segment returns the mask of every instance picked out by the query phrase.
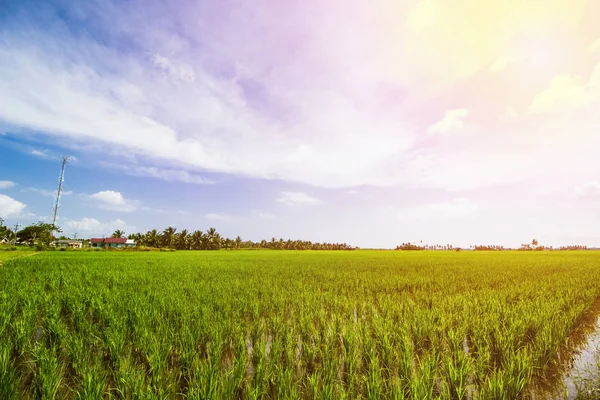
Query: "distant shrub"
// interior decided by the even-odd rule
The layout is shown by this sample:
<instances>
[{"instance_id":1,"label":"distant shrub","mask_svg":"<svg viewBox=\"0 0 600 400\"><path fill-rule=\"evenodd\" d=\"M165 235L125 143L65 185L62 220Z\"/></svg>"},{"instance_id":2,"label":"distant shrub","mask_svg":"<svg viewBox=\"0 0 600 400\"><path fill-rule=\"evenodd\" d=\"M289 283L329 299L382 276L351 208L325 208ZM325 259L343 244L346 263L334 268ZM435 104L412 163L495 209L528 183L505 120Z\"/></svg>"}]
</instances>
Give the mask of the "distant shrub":
<instances>
[{"instance_id":1,"label":"distant shrub","mask_svg":"<svg viewBox=\"0 0 600 400\"><path fill-rule=\"evenodd\" d=\"M414 250L425 250L425 247L416 245L409 242L408 243L404 243L401 245L397 246L395 250L405 250L405 251L409 250L413 251Z\"/></svg>"},{"instance_id":2,"label":"distant shrub","mask_svg":"<svg viewBox=\"0 0 600 400\"><path fill-rule=\"evenodd\" d=\"M491 245L476 245L474 248L475 251L501 251L505 250L503 246Z\"/></svg>"},{"instance_id":3,"label":"distant shrub","mask_svg":"<svg viewBox=\"0 0 600 400\"><path fill-rule=\"evenodd\" d=\"M14 251L18 250L16 246L6 246L2 245L4 246L0 246L0 251Z\"/></svg>"}]
</instances>

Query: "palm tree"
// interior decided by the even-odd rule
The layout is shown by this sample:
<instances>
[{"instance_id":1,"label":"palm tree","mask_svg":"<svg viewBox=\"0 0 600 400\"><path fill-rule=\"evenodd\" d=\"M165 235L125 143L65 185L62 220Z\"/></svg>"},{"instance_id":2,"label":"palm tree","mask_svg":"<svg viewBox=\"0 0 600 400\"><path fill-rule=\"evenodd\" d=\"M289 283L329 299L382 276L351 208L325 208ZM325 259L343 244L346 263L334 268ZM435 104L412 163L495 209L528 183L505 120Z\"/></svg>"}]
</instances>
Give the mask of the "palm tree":
<instances>
[{"instance_id":1,"label":"palm tree","mask_svg":"<svg viewBox=\"0 0 600 400\"><path fill-rule=\"evenodd\" d=\"M207 231L208 244L210 249L215 250L219 250L221 247L221 238L220 233L219 235L214 227L210 227Z\"/></svg>"},{"instance_id":2,"label":"palm tree","mask_svg":"<svg viewBox=\"0 0 600 400\"><path fill-rule=\"evenodd\" d=\"M162 238L163 246L168 247L172 247L173 243L174 236L176 232L177 229L170 226L164 230L163 233Z\"/></svg>"},{"instance_id":3,"label":"palm tree","mask_svg":"<svg viewBox=\"0 0 600 400\"><path fill-rule=\"evenodd\" d=\"M188 250L189 248L189 237L187 229L183 229L180 233L176 235L175 246L178 250Z\"/></svg>"},{"instance_id":4,"label":"palm tree","mask_svg":"<svg viewBox=\"0 0 600 400\"><path fill-rule=\"evenodd\" d=\"M233 248L235 243L232 239L228 238L226 238L223 240L223 244L226 249L228 249L228 250Z\"/></svg>"},{"instance_id":5,"label":"palm tree","mask_svg":"<svg viewBox=\"0 0 600 400\"><path fill-rule=\"evenodd\" d=\"M160 239L160 235L156 229L147 232L145 239L146 245L147 245L151 247L158 247Z\"/></svg>"},{"instance_id":6,"label":"palm tree","mask_svg":"<svg viewBox=\"0 0 600 400\"><path fill-rule=\"evenodd\" d=\"M239 236L238 235L235 239L235 245L236 249L240 249L242 245L242 238Z\"/></svg>"},{"instance_id":7,"label":"palm tree","mask_svg":"<svg viewBox=\"0 0 600 400\"><path fill-rule=\"evenodd\" d=\"M196 230L190 236L190 245L191 249L195 250L199 250L203 249L203 244L204 234L202 231Z\"/></svg>"},{"instance_id":8,"label":"palm tree","mask_svg":"<svg viewBox=\"0 0 600 400\"><path fill-rule=\"evenodd\" d=\"M113 238L120 238L124 236L125 232L119 229L116 229L111 236Z\"/></svg>"},{"instance_id":9,"label":"palm tree","mask_svg":"<svg viewBox=\"0 0 600 400\"><path fill-rule=\"evenodd\" d=\"M131 237L138 246L145 245L147 245L145 238L145 235L144 235L140 233L136 233L132 235L130 235Z\"/></svg>"}]
</instances>

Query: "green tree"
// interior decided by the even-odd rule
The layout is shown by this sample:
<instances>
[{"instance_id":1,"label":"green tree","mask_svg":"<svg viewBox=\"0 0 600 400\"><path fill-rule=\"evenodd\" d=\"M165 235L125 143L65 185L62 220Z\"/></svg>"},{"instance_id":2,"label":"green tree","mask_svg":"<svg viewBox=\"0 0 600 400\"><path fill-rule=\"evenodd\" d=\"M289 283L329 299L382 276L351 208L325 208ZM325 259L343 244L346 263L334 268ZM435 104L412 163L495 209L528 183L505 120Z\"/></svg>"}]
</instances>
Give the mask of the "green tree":
<instances>
[{"instance_id":1,"label":"green tree","mask_svg":"<svg viewBox=\"0 0 600 400\"><path fill-rule=\"evenodd\" d=\"M173 227L170 226L163 231L162 240L162 245L169 248L173 247L173 243L177 229Z\"/></svg>"},{"instance_id":2,"label":"green tree","mask_svg":"<svg viewBox=\"0 0 600 400\"><path fill-rule=\"evenodd\" d=\"M196 250L201 250L205 249L205 243L206 241L205 236L203 232L199 230L195 230L190 236L190 245L191 249Z\"/></svg>"},{"instance_id":3,"label":"green tree","mask_svg":"<svg viewBox=\"0 0 600 400\"><path fill-rule=\"evenodd\" d=\"M113 238L120 238L124 236L125 234L125 232L119 229L116 229L111 236Z\"/></svg>"},{"instance_id":4,"label":"green tree","mask_svg":"<svg viewBox=\"0 0 600 400\"><path fill-rule=\"evenodd\" d=\"M21 230L17 234L17 239L22 242L25 242L31 245L38 245L47 246L51 244L54 239L53 232L61 232L57 226L48 223L38 222L38 223L30 225Z\"/></svg>"},{"instance_id":5,"label":"green tree","mask_svg":"<svg viewBox=\"0 0 600 400\"><path fill-rule=\"evenodd\" d=\"M13 239L14 235L13 231L11 229L4 225L4 221L1 217L0 220L0 241L4 239L9 240Z\"/></svg>"},{"instance_id":6,"label":"green tree","mask_svg":"<svg viewBox=\"0 0 600 400\"><path fill-rule=\"evenodd\" d=\"M152 247L159 247L159 243L161 238L157 230L153 228L153 230L147 232L145 236L145 245Z\"/></svg>"},{"instance_id":7,"label":"green tree","mask_svg":"<svg viewBox=\"0 0 600 400\"><path fill-rule=\"evenodd\" d=\"M208 248L212 250L218 250L220 249L222 244L221 241L221 236L216 230L214 227L210 227L207 231L206 235L208 240Z\"/></svg>"},{"instance_id":8,"label":"green tree","mask_svg":"<svg viewBox=\"0 0 600 400\"><path fill-rule=\"evenodd\" d=\"M189 248L189 244L190 236L188 233L187 229L183 229L180 233L176 235L175 241L175 245L176 249L181 250L188 250Z\"/></svg>"}]
</instances>

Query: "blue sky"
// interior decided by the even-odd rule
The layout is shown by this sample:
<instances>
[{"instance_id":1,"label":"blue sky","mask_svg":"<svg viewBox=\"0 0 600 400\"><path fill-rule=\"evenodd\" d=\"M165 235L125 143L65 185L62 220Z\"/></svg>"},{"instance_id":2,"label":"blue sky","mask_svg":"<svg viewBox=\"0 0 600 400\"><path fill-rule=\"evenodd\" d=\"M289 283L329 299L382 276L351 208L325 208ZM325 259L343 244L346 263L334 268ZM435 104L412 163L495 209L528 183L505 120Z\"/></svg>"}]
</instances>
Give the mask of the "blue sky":
<instances>
[{"instance_id":1,"label":"blue sky","mask_svg":"<svg viewBox=\"0 0 600 400\"><path fill-rule=\"evenodd\" d=\"M600 27L592 16L600 13L600 3L585 0L514 2L492 0L494 7L482 8L478 0L457 0L452 6L441 0L296 2L274 5L269 2L123 1L4 1L0 21L0 213L8 224L25 224L49 218L62 155L75 157L68 165L59 223L66 234L87 237L108 234L118 228L128 233L172 226L194 230L213 226L224 235L256 240L270 237L342 242L367 247L391 247L406 241L467 246L474 244L518 245L536 238L546 245L575 244L598 245L600 186L597 150L600 146Z\"/></svg>"}]
</instances>

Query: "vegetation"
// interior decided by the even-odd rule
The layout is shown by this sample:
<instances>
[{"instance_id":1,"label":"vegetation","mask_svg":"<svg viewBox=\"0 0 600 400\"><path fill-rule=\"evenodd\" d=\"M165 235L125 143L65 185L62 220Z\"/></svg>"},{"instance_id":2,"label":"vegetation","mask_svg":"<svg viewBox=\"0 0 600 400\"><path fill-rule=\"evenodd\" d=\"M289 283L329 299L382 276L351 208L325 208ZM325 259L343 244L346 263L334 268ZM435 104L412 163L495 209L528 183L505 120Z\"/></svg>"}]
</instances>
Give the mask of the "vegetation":
<instances>
[{"instance_id":1,"label":"vegetation","mask_svg":"<svg viewBox=\"0 0 600 400\"><path fill-rule=\"evenodd\" d=\"M401 245L397 246L395 250L406 250L404 251L412 250L410 251L419 250L424 250L427 248L426 247L413 244L409 242L407 243L402 243Z\"/></svg>"},{"instance_id":2,"label":"vegetation","mask_svg":"<svg viewBox=\"0 0 600 400\"><path fill-rule=\"evenodd\" d=\"M32 245L49 246L54 240L53 232L54 232L60 229L52 224L40 222L30 225L19 231L16 236L18 241Z\"/></svg>"},{"instance_id":3,"label":"vegetation","mask_svg":"<svg viewBox=\"0 0 600 400\"><path fill-rule=\"evenodd\" d=\"M245 241L239 236L234 239L226 238L222 236L212 227L205 232L198 230L190 232L185 228L178 233L176 228L169 227L161 232L154 229L144 234L138 233L127 236L141 246L173 248L179 250L208 250L231 249L261 249L284 250L354 250L355 248L344 243L322 243L298 240L288 240L272 238L270 241L264 240L259 242ZM118 230L113 233L112 237L120 237L124 236L125 232Z\"/></svg>"},{"instance_id":4,"label":"vegetation","mask_svg":"<svg viewBox=\"0 0 600 400\"><path fill-rule=\"evenodd\" d=\"M0 218L0 243L5 243L12 242L15 237L14 232L9 227L5 226L4 219Z\"/></svg>"},{"instance_id":5,"label":"vegetation","mask_svg":"<svg viewBox=\"0 0 600 400\"><path fill-rule=\"evenodd\" d=\"M232 252L121 253L113 252L49 252L10 261L0 268L0 391L4 398L61 398L88 399L181 398L196 399L259 398L378 399L382 398L511 399L526 397L531 384L556 371L557 352L600 296L600 255L593 252L460 252L300 252Z\"/></svg>"}]
</instances>

